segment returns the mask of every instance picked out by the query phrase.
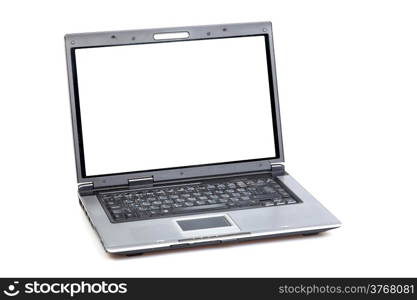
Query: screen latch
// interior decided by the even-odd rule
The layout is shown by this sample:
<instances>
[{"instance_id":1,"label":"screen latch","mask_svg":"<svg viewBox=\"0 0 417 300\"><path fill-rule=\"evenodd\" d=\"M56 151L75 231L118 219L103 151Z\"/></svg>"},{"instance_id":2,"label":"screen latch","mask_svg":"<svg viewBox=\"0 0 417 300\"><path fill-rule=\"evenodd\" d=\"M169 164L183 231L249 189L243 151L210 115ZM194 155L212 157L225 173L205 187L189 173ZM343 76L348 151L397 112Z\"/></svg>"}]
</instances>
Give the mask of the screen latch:
<instances>
[{"instance_id":1,"label":"screen latch","mask_svg":"<svg viewBox=\"0 0 417 300\"><path fill-rule=\"evenodd\" d=\"M143 177L128 179L128 185L131 186L152 186L154 182L154 180L153 176L148 176L150 177Z\"/></svg>"}]
</instances>

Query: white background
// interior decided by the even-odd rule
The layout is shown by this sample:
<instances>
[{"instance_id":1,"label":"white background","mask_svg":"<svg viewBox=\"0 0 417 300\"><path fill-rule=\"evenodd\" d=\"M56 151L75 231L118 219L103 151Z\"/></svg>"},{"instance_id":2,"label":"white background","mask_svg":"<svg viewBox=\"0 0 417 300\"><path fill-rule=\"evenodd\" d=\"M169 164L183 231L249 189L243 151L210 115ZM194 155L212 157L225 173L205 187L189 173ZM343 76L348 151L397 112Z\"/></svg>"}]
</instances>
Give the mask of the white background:
<instances>
[{"instance_id":1,"label":"white background","mask_svg":"<svg viewBox=\"0 0 417 300\"><path fill-rule=\"evenodd\" d=\"M195 1L3 1L0 5L0 99L1 157L0 276L413 276L417 276L416 243L417 214L416 193L417 147L416 137L417 119L417 5L414 1ZM63 38L63 33L235 22L258 21L269 20L273 21L286 162L287 170L343 222L343 227L316 237L292 237L234 245L168 252L129 258L114 258L105 253L77 202L75 171Z\"/></svg>"},{"instance_id":2,"label":"white background","mask_svg":"<svg viewBox=\"0 0 417 300\"><path fill-rule=\"evenodd\" d=\"M265 41L264 36L206 40L202 41L162 43L131 46L88 48L76 50L77 71L86 171L86 175L95 175L224 162L275 157L274 138Z\"/></svg>"}]
</instances>

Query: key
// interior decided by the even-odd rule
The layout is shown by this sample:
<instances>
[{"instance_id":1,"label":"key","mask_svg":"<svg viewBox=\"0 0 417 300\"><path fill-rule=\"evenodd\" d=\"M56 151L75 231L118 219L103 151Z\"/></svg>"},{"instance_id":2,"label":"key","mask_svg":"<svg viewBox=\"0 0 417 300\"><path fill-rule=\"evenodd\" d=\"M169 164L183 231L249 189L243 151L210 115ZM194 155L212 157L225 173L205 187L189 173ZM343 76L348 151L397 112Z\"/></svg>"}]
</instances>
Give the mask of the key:
<instances>
[{"instance_id":1,"label":"key","mask_svg":"<svg viewBox=\"0 0 417 300\"><path fill-rule=\"evenodd\" d=\"M114 212L113 217L115 220L119 220L123 218L123 214L119 213L115 213Z\"/></svg>"},{"instance_id":2,"label":"key","mask_svg":"<svg viewBox=\"0 0 417 300\"><path fill-rule=\"evenodd\" d=\"M225 204L213 204L209 205L205 205L199 206L187 207L173 208L172 211L173 213L177 213L192 212L208 210L223 209L227 208L227 205Z\"/></svg>"},{"instance_id":3,"label":"key","mask_svg":"<svg viewBox=\"0 0 417 300\"><path fill-rule=\"evenodd\" d=\"M264 186L263 188L266 193L275 193L275 192L274 188L273 188L269 186Z\"/></svg>"},{"instance_id":4,"label":"key","mask_svg":"<svg viewBox=\"0 0 417 300\"><path fill-rule=\"evenodd\" d=\"M251 203L252 202L248 200L246 201L240 201L236 203L237 205L242 207L247 206L249 206Z\"/></svg>"},{"instance_id":5,"label":"key","mask_svg":"<svg viewBox=\"0 0 417 300\"><path fill-rule=\"evenodd\" d=\"M285 205L286 204L285 200L279 199L274 199L274 203L277 205Z\"/></svg>"},{"instance_id":6,"label":"key","mask_svg":"<svg viewBox=\"0 0 417 300\"><path fill-rule=\"evenodd\" d=\"M255 199L260 200L260 201L273 199L275 195L273 194L260 194L262 195L257 195L256 194Z\"/></svg>"},{"instance_id":7,"label":"key","mask_svg":"<svg viewBox=\"0 0 417 300\"><path fill-rule=\"evenodd\" d=\"M242 181L240 181L236 183L240 188L246 187L246 184Z\"/></svg>"},{"instance_id":8,"label":"key","mask_svg":"<svg viewBox=\"0 0 417 300\"><path fill-rule=\"evenodd\" d=\"M121 206L119 205L113 205L109 206L109 209L113 210L120 209L121 209Z\"/></svg>"},{"instance_id":9,"label":"key","mask_svg":"<svg viewBox=\"0 0 417 300\"><path fill-rule=\"evenodd\" d=\"M154 211L150 211L150 215L153 216L159 215L159 210L152 210Z\"/></svg>"}]
</instances>

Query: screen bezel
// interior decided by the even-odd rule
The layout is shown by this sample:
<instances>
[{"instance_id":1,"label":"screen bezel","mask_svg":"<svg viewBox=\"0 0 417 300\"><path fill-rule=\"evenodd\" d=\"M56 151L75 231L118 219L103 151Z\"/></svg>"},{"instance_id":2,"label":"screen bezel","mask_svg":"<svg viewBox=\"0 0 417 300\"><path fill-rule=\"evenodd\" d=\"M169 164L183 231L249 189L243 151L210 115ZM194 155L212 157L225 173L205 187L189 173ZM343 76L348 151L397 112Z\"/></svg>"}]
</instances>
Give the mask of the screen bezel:
<instances>
[{"instance_id":1,"label":"screen bezel","mask_svg":"<svg viewBox=\"0 0 417 300\"><path fill-rule=\"evenodd\" d=\"M201 176L232 171L250 171L258 169L264 169L268 167L268 162L283 162L282 142L277 88L271 23L267 22L257 23L216 25L172 28L138 30L128 31L74 34L65 36L66 45L71 105L73 120L74 144L76 155L77 177L79 182L91 181L97 186L118 185L127 183L128 179L151 176L166 179L171 179ZM159 169L133 171L118 173L91 175L86 175L80 105L78 90L77 71L75 53L76 49L88 48L122 46L155 43L180 42L213 39L248 37L249 36L264 36L268 73L273 130L274 134L275 156L245 160L186 166L182 166ZM190 37L168 40L155 40L152 36L156 33L177 32L187 31Z\"/></svg>"}]
</instances>

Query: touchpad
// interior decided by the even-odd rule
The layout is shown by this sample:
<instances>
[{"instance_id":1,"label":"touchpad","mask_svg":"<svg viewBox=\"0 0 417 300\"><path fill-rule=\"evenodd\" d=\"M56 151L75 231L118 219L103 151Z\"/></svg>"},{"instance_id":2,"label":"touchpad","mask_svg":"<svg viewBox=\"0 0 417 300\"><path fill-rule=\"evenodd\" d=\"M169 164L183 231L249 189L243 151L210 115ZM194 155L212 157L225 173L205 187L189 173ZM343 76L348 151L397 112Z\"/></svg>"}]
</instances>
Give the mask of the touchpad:
<instances>
[{"instance_id":1,"label":"touchpad","mask_svg":"<svg viewBox=\"0 0 417 300\"><path fill-rule=\"evenodd\" d=\"M183 231L197 230L224 227L232 226L230 222L223 216L218 216L214 217L202 218L193 219L189 219L176 221L180 227Z\"/></svg>"}]
</instances>

